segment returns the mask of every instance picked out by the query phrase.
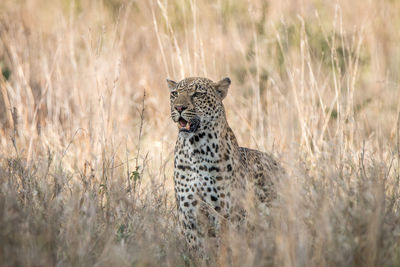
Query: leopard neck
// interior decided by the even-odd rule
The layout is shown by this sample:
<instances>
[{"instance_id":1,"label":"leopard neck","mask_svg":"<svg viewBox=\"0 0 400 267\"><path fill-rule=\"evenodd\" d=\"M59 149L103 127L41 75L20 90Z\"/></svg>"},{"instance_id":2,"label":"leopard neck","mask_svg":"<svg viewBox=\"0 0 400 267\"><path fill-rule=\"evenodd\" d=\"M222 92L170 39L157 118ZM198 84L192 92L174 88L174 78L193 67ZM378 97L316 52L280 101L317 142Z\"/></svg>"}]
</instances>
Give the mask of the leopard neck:
<instances>
[{"instance_id":1,"label":"leopard neck","mask_svg":"<svg viewBox=\"0 0 400 267\"><path fill-rule=\"evenodd\" d=\"M179 151L195 161L196 158L206 158L209 163L217 163L221 160L234 157L238 150L238 145L234 135L226 120L225 115L214 119L210 123L201 125L196 132L189 137L179 134L178 140L176 148L179 154Z\"/></svg>"}]
</instances>

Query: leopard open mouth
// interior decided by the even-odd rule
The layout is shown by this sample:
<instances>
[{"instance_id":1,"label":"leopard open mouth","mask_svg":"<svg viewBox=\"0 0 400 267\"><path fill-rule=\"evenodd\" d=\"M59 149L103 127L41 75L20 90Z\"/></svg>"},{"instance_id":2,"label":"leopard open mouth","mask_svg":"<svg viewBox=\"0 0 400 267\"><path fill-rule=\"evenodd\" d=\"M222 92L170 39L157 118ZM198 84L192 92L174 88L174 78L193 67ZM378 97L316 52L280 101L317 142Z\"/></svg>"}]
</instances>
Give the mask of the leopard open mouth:
<instances>
[{"instance_id":1,"label":"leopard open mouth","mask_svg":"<svg viewBox=\"0 0 400 267\"><path fill-rule=\"evenodd\" d=\"M195 118L194 118L190 121L185 120L184 118L180 117L177 123L178 124L178 128L180 132L194 132L196 131L198 127L200 122L199 119Z\"/></svg>"},{"instance_id":2,"label":"leopard open mouth","mask_svg":"<svg viewBox=\"0 0 400 267\"><path fill-rule=\"evenodd\" d=\"M178 129L181 131L189 131L190 129L190 122L189 122L182 118L179 118L178 123Z\"/></svg>"}]
</instances>

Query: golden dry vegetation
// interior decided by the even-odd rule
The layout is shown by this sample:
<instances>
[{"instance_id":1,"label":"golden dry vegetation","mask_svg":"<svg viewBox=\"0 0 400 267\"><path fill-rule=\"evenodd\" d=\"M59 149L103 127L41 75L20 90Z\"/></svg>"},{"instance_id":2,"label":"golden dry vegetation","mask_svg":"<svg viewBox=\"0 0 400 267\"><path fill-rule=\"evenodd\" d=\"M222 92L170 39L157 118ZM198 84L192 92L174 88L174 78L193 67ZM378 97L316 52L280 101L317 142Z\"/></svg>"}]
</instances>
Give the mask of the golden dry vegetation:
<instances>
[{"instance_id":1,"label":"golden dry vegetation","mask_svg":"<svg viewBox=\"0 0 400 267\"><path fill-rule=\"evenodd\" d=\"M400 68L400 2L393 0L324 1L320 0L252 1L138 0L2 0L0 4L0 206L0 266L170 266L211 265L228 260L234 266L400 266L399 152ZM228 76L233 80L228 96L224 101L229 122L241 145L275 153L289 174L279 184L279 200L268 215L248 214L253 230L232 232L228 239L232 253L230 259L220 259L210 250L208 260L200 259L187 249L177 227L172 175L172 156L177 130L169 116L169 94L165 78L179 80L188 76L205 76L215 80Z\"/></svg>"}]
</instances>

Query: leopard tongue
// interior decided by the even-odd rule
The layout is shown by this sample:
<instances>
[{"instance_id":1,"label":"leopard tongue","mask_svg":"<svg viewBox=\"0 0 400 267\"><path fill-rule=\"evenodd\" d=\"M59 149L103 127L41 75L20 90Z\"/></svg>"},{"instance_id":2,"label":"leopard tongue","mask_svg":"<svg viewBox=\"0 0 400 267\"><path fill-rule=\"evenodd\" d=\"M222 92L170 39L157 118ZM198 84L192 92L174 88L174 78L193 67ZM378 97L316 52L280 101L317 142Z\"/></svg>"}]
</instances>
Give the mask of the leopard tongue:
<instances>
[{"instance_id":1,"label":"leopard tongue","mask_svg":"<svg viewBox=\"0 0 400 267\"><path fill-rule=\"evenodd\" d=\"M185 127L188 123L187 122L183 120L179 120L179 123L180 127Z\"/></svg>"}]
</instances>

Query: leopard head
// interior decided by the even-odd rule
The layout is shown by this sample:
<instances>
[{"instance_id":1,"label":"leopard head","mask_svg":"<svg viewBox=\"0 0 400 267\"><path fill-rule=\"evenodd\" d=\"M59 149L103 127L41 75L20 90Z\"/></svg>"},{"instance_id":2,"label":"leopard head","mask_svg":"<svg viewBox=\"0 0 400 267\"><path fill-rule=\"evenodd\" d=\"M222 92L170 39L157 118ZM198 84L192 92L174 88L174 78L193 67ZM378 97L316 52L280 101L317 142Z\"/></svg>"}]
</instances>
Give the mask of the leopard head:
<instances>
[{"instance_id":1,"label":"leopard head","mask_svg":"<svg viewBox=\"0 0 400 267\"><path fill-rule=\"evenodd\" d=\"M214 82L206 78L190 77L191 78L186 78L179 82L172 81L167 79L167 83L170 90L171 116L174 122L177 123L178 127L180 133L195 133L200 127L204 127L217 119L222 117L225 118L225 113L222 101L226 96L231 82L229 78L225 78L218 82Z\"/></svg>"}]
</instances>

